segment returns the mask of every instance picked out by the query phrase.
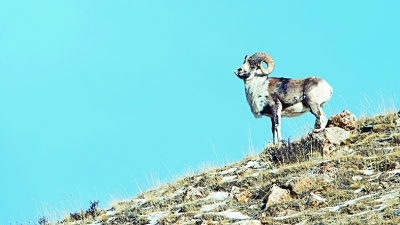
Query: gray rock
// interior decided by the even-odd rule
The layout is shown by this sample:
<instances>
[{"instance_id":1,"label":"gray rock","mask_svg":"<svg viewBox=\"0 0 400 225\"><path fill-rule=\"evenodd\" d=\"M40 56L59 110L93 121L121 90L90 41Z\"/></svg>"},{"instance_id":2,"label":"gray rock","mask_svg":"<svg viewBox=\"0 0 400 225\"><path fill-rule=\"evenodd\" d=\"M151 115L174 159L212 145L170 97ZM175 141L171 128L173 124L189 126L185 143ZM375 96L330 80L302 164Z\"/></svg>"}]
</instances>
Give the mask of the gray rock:
<instances>
[{"instance_id":1,"label":"gray rock","mask_svg":"<svg viewBox=\"0 0 400 225\"><path fill-rule=\"evenodd\" d=\"M350 136L350 131L337 127L332 127L330 128L326 128L324 131L326 140L330 143L333 144L339 145L345 142Z\"/></svg>"}]
</instances>

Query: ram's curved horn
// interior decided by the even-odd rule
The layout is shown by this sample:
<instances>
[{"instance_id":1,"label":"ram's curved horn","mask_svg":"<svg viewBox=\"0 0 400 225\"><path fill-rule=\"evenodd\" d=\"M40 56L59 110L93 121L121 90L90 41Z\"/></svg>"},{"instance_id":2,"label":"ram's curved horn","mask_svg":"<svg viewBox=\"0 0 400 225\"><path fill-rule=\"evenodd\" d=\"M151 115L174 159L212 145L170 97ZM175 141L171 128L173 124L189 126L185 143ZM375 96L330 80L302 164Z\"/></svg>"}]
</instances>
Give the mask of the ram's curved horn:
<instances>
[{"instance_id":1,"label":"ram's curved horn","mask_svg":"<svg viewBox=\"0 0 400 225\"><path fill-rule=\"evenodd\" d=\"M267 75L271 73L273 71L274 67L274 61L272 57L268 54L263 52L260 52L253 55L252 58L256 59L259 63L259 66L263 74ZM262 64L264 61L267 65L268 67L269 68L265 69Z\"/></svg>"}]
</instances>

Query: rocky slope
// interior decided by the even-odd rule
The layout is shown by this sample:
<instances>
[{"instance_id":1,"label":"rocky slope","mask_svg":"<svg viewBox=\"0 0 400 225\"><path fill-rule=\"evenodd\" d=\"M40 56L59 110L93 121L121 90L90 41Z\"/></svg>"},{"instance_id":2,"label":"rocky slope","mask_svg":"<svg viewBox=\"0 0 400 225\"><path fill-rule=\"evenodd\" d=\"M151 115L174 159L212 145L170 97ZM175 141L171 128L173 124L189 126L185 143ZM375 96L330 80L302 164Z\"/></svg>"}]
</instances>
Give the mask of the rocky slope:
<instances>
[{"instance_id":1,"label":"rocky slope","mask_svg":"<svg viewBox=\"0 0 400 225\"><path fill-rule=\"evenodd\" d=\"M399 115L395 113L357 120L349 112L345 111L330 118L330 126L322 133L312 133L296 141L286 141L281 145L268 147L260 154L245 158L240 162L199 174L194 174L180 179L173 183L161 186L156 189L143 192L133 199L115 204L106 210L97 210L97 203L93 203L88 210L77 213L72 213L58 224L204 224L400 224L400 122Z\"/></svg>"}]
</instances>

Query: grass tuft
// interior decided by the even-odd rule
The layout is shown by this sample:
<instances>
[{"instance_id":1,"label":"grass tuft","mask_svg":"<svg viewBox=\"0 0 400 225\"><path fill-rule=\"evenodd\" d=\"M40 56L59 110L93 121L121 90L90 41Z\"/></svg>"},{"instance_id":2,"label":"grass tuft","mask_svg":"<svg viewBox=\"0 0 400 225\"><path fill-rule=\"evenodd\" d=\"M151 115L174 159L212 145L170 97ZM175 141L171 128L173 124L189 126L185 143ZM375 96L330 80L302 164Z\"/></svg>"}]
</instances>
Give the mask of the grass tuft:
<instances>
[{"instance_id":1,"label":"grass tuft","mask_svg":"<svg viewBox=\"0 0 400 225\"><path fill-rule=\"evenodd\" d=\"M292 142L289 138L286 142L285 139L281 144L269 147L264 150L263 154L269 156L271 161L278 165L303 162L308 160L314 153L318 152L322 154L322 144L320 140L313 138L310 134L298 140Z\"/></svg>"}]
</instances>

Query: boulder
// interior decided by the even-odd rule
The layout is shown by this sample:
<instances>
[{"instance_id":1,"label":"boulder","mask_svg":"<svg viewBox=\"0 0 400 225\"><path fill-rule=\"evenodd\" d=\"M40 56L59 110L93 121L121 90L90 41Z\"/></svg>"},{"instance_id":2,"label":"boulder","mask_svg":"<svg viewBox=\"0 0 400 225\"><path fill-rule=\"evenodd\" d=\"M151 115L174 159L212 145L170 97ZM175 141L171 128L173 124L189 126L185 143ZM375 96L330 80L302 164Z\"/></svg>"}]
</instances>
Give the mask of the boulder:
<instances>
[{"instance_id":1,"label":"boulder","mask_svg":"<svg viewBox=\"0 0 400 225\"><path fill-rule=\"evenodd\" d=\"M312 138L319 140L322 144L323 151L324 155L328 155L331 154L336 151L336 146L343 144L350 136L350 131L348 131L339 127L327 127L321 132L315 133L317 132L311 133Z\"/></svg>"},{"instance_id":2,"label":"boulder","mask_svg":"<svg viewBox=\"0 0 400 225\"><path fill-rule=\"evenodd\" d=\"M292 179L289 181L288 181L286 185L292 188L291 190L298 195L302 195L309 192L311 190L315 187L317 182L313 179L309 177L301 177L303 178L298 178Z\"/></svg>"},{"instance_id":3,"label":"boulder","mask_svg":"<svg viewBox=\"0 0 400 225\"><path fill-rule=\"evenodd\" d=\"M333 127L329 128L326 128L324 131L326 141L327 141L332 144L339 145L346 142L345 141L350 137L350 132L346 130L339 127Z\"/></svg>"},{"instance_id":4,"label":"boulder","mask_svg":"<svg viewBox=\"0 0 400 225\"><path fill-rule=\"evenodd\" d=\"M274 184L272 187L271 192L270 196L269 194L268 200L266 206L267 207L275 203L286 201L290 200L291 198L289 191L287 189L283 189L278 186Z\"/></svg>"},{"instance_id":5,"label":"boulder","mask_svg":"<svg viewBox=\"0 0 400 225\"><path fill-rule=\"evenodd\" d=\"M356 116L347 110L345 109L343 112L336 114L330 117L328 121L327 127L339 127L346 130L354 130L355 128L355 126Z\"/></svg>"}]
</instances>

